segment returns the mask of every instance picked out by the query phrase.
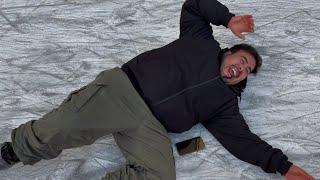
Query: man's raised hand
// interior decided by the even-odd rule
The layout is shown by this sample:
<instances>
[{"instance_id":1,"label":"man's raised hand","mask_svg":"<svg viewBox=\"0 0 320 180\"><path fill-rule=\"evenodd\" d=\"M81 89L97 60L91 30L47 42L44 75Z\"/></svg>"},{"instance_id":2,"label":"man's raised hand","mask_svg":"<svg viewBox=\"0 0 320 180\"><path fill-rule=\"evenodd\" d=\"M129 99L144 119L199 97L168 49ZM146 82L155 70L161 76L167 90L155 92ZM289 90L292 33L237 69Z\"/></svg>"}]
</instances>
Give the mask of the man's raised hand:
<instances>
[{"instance_id":1,"label":"man's raised hand","mask_svg":"<svg viewBox=\"0 0 320 180\"><path fill-rule=\"evenodd\" d=\"M244 40L245 38L245 36L241 33L246 32L254 32L254 25L253 16L251 15L244 15L240 16L236 16L232 17L228 24L228 28L232 31L235 36L239 37L239 38Z\"/></svg>"},{"instance_id":2,"label":"man's raised hand","mask_svg":"<svg viewBox=\"0 0 320 180\"><path fill-rule=\"evenodd\" d=\"M315 178L310 175L306 172L300 168L294 165L293 164L285 175L286 180L315 180Z\"/></svg>"}]
</instances>

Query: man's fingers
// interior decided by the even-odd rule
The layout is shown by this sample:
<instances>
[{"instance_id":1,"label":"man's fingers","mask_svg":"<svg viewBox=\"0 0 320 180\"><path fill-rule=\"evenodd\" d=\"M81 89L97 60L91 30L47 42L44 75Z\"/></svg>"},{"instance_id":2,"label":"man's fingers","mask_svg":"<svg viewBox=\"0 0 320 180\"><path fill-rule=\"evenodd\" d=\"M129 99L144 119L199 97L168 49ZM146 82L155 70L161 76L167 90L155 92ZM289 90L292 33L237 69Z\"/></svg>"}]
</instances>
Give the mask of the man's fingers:
<instances>
[{"instance_id":1,"label":"man's fingers","mask_svg":"<svg viewBox=\"0 0 320 180\"><path fill-rule=\"evenodd\" d=\"M252 24L249 28L249 32L253 33L254 31L254 26Z\"/></svg>"},{"instance_id":2,"label":"man's fingers","mask_svg":"<svg viewBox=\"0 0 320 180\"><path fill-rule=\"evenodd\" d=\"M240 33L236 33L236 36L243 40L245 40L245 36L244 35Z\"/></svg>"},{"instance_id":3,"label":"man's fingers","mask_svg":"<svg viewBox=\"0 0 320 180\"><path fill-rule=\"evenodd\" d=\"M247 25L246 27L242 27L244 28L240 30L240 33L247 32L252 32L250 33L254 32L254 26L252 25Z\"/></svg>"},{"instance_id":4,"label":"man's fingers","mask_svg":"<svg viewBox=\"0 0 320 180\"><path fill-rule=\"evenodd\" d=\"M253 18L252 15L245 15L240 17L242 17L242 19L245 19L250 22L253 22Z\"/></svg>"},{"instance_id":5,"label":"man's fingers","mask_svg":"<svg viewBox=\"0 0 320 180\"><path fill-rule=\"evenodd\" d=\"M241 18L243 22L250 24L254 24L254 21L252 15L244 15L246 16L242 16Z\"/></svg>"},{"instance_id":6,"label":"man's fingers","mask_svg":"<svg viewBox=\"0 0 320 180\"><path fill-rule=\"evenodd\" d=\"M254 22L252 18L250 21L249 19L249 24L252 25L254 25Z\"/></svg>"},{"instance_id":7,"label":"man's fingers","mask_svg":"<svg viewBox=\"0 0 320 180\"><path fill-rule=\"evenodd\" d=\"M251 15L243 15L243 17L248 18L253 18L253 16Z\"/></svg>"},{"instance_id":8,"label":"man's fingers","mask_svg":"<svg viewBox=\"0 0 320 180\"><path fill-rule=\"evenodd\" d=\"M245 26L247 26L251 28L251 26L254 26L254 22L252 18L249 18L243 17L242 16L241 21Z\"/></svg>"}]
</instances>

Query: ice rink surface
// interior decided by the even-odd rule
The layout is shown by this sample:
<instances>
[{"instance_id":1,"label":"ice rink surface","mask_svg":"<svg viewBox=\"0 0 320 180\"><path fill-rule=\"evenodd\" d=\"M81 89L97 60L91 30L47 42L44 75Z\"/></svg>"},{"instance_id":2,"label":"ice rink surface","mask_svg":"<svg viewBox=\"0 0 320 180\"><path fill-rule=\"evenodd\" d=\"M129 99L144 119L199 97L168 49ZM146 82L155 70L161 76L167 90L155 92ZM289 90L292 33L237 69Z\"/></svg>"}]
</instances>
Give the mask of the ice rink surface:
<instances>
[{"instance_id":1,"label":"ice rink surface","mask_svg":"<svg viewBox=\"0 0 320 180\"><path fill-rule=\"evenodd\" d=\"M93 80L100 71L121 65L142 52L165 45L178 38L180 10L184 0L94 0L90 1L78 0L0 0L0 142L10 140L11 129L32 119L37 119L59 105L69 92L78 88ZM244 42L256 46L263 58L263 66L257 76L250 78L240 104L241 110L251 130L274 147L280 148L288 156L290 161L312 174L315 178L320 180L320 0L298 0L221 0L235 15L253 14L255 21L255 33L247 35L245 41L238 39L225 27L214 27L214 36L220 43L222 48ZM75 179L79 180L98 179L121 166L126 161L110 135L99 140L93 145L64 151L56 159L40 162L33 166L24 166L20 163L5 171L0 171L0 179L16 180L45 179ZM178 180L279 180L284 178L277 174L266 174L260 168L238 160L224 149L202 126L198 125L187 132L180 134L170 134L173 143L198 136L203 138L207 148L196 153L180 157L173 145Z\"/></svg>"}]
</instances>

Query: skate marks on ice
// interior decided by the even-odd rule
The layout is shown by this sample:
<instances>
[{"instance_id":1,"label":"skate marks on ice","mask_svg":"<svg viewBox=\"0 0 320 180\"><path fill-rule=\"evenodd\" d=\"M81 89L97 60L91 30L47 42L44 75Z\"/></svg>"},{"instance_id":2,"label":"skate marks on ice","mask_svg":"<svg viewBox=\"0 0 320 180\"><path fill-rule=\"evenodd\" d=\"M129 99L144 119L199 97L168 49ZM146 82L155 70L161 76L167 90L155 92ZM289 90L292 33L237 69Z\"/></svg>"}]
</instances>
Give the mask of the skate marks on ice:
<instances>
[{"instance_id":1,"label":"skate marks on ice","mask_svg":"<svg viewBox=\"0 0 320 180\"><path fill-rule=\"evenodd\" d=\"M10 130L27 121L38 118L59 105L69 92L90 82L100 71L120 65L142 52L165 45L179 36L179 17L183 0L175 1L114 0L108 1L93 0L93 1L74 0L40 1L5 0L0 3L0 131L1 141L10 140ZM220 0L235 14L253 14L256 26L255 33L248 35L245 42L257 47L264 60L260 73L255 77L251 77L240 104L241 110L251 130L275 147L282 149L294 163L302 167L316 177L320 179L320 132L320 65L319 52L320 2L315 0L307 1L290 0L274 1L261 1L255 0L248 2L237 0ZM97 179L121 166L125 161L111 136L107 136L90 146L63 151L59 157L53 160L40 162L33 166L22 166L21 163L8 170L0 172L1 179ZM227 152L202 126L198 125L189 131L182 134L171 134L173 143L201 135L208 148L193 154L179 157L174 146L174 154L176 159L177 179L281 179L280 175L265 174L261 169L238 160ZM214 35L223 48L243 41L235 39L230 31L222 27L214 27Z\"/></svg>"}]
</instances>

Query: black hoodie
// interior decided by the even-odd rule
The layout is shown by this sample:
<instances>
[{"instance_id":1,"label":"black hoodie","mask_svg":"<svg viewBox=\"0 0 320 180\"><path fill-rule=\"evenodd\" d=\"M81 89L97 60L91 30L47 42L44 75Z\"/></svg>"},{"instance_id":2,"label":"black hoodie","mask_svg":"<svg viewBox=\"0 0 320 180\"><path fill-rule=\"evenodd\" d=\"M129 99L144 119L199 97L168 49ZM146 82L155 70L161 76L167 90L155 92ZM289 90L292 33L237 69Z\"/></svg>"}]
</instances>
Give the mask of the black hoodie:
<instances>
[{"instance_id":1,"label":"black hoodie","mask_svg":"<svg viewBox=\"0 0 320 180\"><path fill-rule=\"evenodd\" d=\"M288 161L286 156L278 149L273 148L268 144L250 131L243 117L239 111L237 95L238 97L242 89L235 87L231 87L225 84L220 76L220 64L219 55L222 51L218 43L212 35L212 28L210 24L227 26L230 20L234 15L223 5L215 0L187 0L184 4L182 8L180 23L180 38L163 47L149 51L139 55L123 65L122 69L124 70L139 93L151 109L154 115L162 124L168 132L180 133L188 130L198 123L202 123L228 151L240 159L249 163L260 166L266 172L279 172L284 175L288 170L292 163Z\"/></svg>"}]
</instances>

